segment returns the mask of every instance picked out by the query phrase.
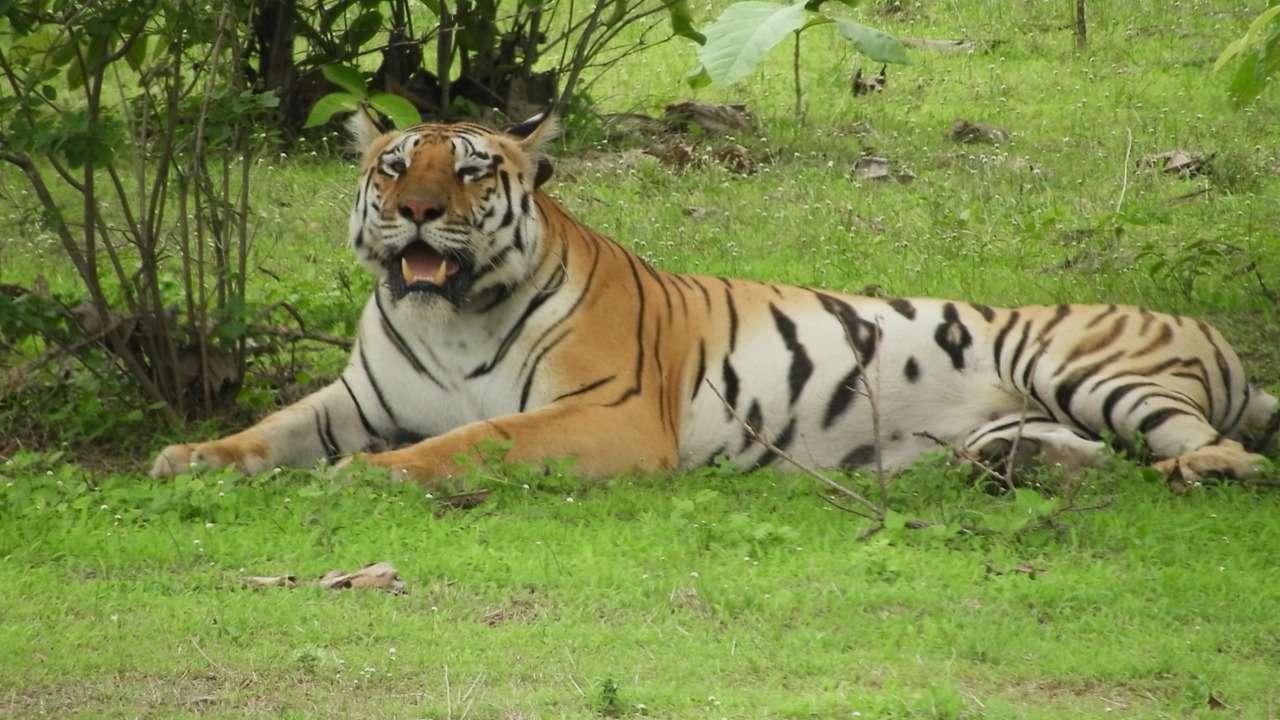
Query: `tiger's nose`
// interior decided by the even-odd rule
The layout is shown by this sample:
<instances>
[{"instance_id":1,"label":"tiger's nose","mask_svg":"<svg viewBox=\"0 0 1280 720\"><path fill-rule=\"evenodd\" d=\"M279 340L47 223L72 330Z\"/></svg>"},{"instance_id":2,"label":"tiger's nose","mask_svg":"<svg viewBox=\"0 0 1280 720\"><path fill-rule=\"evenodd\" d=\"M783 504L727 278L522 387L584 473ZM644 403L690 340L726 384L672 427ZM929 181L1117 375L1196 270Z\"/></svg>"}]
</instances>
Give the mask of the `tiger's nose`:
<instances>
[{"instance_id":1,"label":"tiger's nose","mask_svg":"<svg viewBox=\"0 0 1280 720\"><path fill-rule=\"evenodd\" d=\"M397 207L400 215L418 224L437 219L443 215L444 209L435 203L427 200L413 199L401 199Z\"/></svg>"}]
</instances>

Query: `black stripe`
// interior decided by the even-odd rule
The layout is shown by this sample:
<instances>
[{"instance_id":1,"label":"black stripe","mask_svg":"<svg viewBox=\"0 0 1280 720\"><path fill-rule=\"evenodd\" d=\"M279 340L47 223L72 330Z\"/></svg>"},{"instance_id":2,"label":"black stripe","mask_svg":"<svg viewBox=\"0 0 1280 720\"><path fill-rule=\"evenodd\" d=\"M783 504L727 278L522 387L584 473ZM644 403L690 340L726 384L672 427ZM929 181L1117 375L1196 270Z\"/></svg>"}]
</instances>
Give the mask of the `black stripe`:
<instances>
[{"instance_id":1,"label":"black stripe","mask_svg":"<svg viewBox=\"0 0 1280 720\"><path fill-rule=\"evenodd\" d=\"M733 295L726 280L726 285L725 298L727 306L729 318L729 350L731 354L736 349L736 341L739 321L736 306L733 300Z\"/></svg>"},{"instance_id":2,"label":"black stripe","mask_svg":"<svg viewBox=\"0 0 1280 720\"><path fill-rule=\"evenodd\" d=\"M828 403L823 423L823 430L828 429L850 408L857 396L856 387L861 374L861 367L855 367L836 387Z\"/></svg>"},{"instance_id":3,"label":"black stripe","mask_svg":"<svg viewBox=\"0 0 1280 720\"><path fill-rule=\"evenodd\" d=\"M846 341L854 351L855 356L864 367L870 364L875 357L880 330L876 324L860 318L856 310L849 304L832 296L819 292L814 292L824 310L835 317L844 331Z\"/></svg>"},{"instance_id":4,"label":"black stripe","mask_svg":"<svg viewBox=\"0 0 1280 720\"><path fill-rule=\"evenodd\" d=\"M1109 431L1113 434L1118 434L1113 415L1116 405L1134 390L1152 384L1145 381L1127 383L1111 390L1104 400L1102 407L1103 418Z\"/></svg>"},{"instance_id":5,"label":"black stripe","mask_svg":"<svg viewBox=\"0 0 1280 720\"><path fill-rule=\"evenodd\" d=\"M1040 330L1039 337L1043 339L1063 320L1070 314L1071 306L1066 304L1059 304L1055 309L1054 317Z\"/></svg>"},{"instance_id":6,"label":"black stripe","mask_svg":"<svg viewBox=\"0 0 1280 720\"><path fill-rule=\"evenodd\" d=\"M610 375L598 379L590 383L583 385L577 389L567 392L556 397L552 402L557 402L564 399L586 393L602 386L615 379L617 375Z\"/></svg>"},{"instance_id":7,"label":"black stripe","mask_svg":"<svg viewBox=\"0 0 1280 720\"><path fill-rule=\"evenodd\" d=\"M474 379L489 373L501 362L519 337L529 319L540 307L557 294L563 285L565 273L564 266L560 264L554 271L546 286L541 290L529 301L521 315L504 337L493 357L488 361L476 368L467 375L467 379Z\"/></svg>"},{"instance_id":8,"label":"black stripe","mask_svg":"<svg viewBox=\"0 0 1280 720\"><path fill-rule=\"evenodd\" d=\"M367 435L373 438L379 437L379 434L374 428L364 412L353 390L344 376L340 376L339 380L341 381L348 393L354 405L361 423Z\"/></svg>"},{"instance_id":9,"label":"black stripe","mask_svg":"<svg viewBox=\"0 0 1280 720\"><path fill-rule=\"evenodd\" d=\"M737 410L737 405L739 390L739 379L737 374L732 365L728 356L726 356L722 366L722 370L724 385L722 393L725 401L731 409ZM732 413L726 410L726 416L732 419Z\"/></svg>"},{"instance_id":10,"label":"black stripe","mask_svg":"<svg viewBox=\"0 0 1280 720\"><path fill-rule=\"evenodd\" d=\"M877 451L875 446L870 444L864 444L856 447L847 454L840 462L840 466L845 467L859 468L869 466L875 463L877 455Z\"/></svg>"},{"instance_id":11,"label":"black stripe","mask_svg":"<svg viewBox=\"0 0 1280 720\"><path fill-rule=\"evenodd\" d=\"M313 408L313 412L315 417L316 432L326 452L326 456L330 458L336 457L340 452L336 439L333 435L330 420L327 412L322 408Z\"/></svg>"},{"instance_id":12,"label":"black stripe","mask_svg":"<svg viewBox=\"0 0 1280 720\"><path fill-rule=\"evenodd\" d=\"M705 305L709 312L711 309L711 302L710 293L702 282L698 279L690 278L690 281L696 286L703 296Z\"/></svg>"},{"instance_id":13,"label":"black stripe","mask_svg":"<svg viewBox=\"0 0 1280 720\"><path fill-rule=\"evenodd\" d=\"M1101 322L1104 319L1117 311L1118 306L1114 304L1110 304L1105 311L1091 319L1086 325L1086 329L1091 329Z\"/></svg>"},{"instance_id":14,"label":"black stripe","mask_svg":"<svg viewBox=\"0 0 1280 720\"><path fill-rule=\"evenodd\" d=\"M519 406L519 411L524 412L527 408L527 402L536 374L536 369L546 355L568 335L570 331L565 331L549 343L542 347L538 353L533 357L532 362L527 360L522 365L522 371L527 373L525 381L522 388Z\"/></svg>"},{"instance_id":15,"label":"black stripe","mask_svg":"<svg viewBox=\"0 0 1280 720\"><path fill-rule=\"evenodd\" d=\"M705 340L700 339L698 349L698 358L697 371L693 385L693 391L690 397L691 401L696 398L705 377L706 367L706 355Z\"/></svg>"},{"instance_id":16,"label":"black stripe","mask_svg":"<svg viewBox=\"0 0 1280 720\"><path fill-rule=\"evenodd\" d=\"M1224 388L1224 395L1229 401L1233 394L1233 376L1230 365L1221 348L1216 341L1209 325L1199 320L1198 325L1206 340L1214 350L1214 360L1220 372ZM1211 418L1215 416L1214 395L1211 388L1206 387L1206 396L1210 405L1206 413L1207 417Z\"/></svg>"},{"instance_id":17,"label":"black stripe","mask_svg":"<svg viewBox=\"0 0 1280 720\"><path fill-rule=\"evenodd\" d=\"M640 394L643 389L643 370L645 365L647 344L645 340L644 324L646 315L647 300L645 291L636 264L640 261L635 256L628 253L623 255L628 263L636 290L637 307L636 312L637 324L635 337L637 345L636 352L636 363L633 372L634 379L633 384L617 399L606 406L615 407Z\"/></svg>"},{"instance_id":18,"label":"black stripe","mask_svg":"<svg viewBox=\"0 0 1280 720\"><path fill-rule=\"evenodd\" d=\"M411 350L401 334L394 325L383 307L382 294L375 290L375 303L380 315L380 324L385 336L389 338L398 352L411 366L417 373L426 377L443 390L444 385L421 361Z\"/></svg>"},{"instance_id":19,"label":"black stripe","mask_svg":"<svg viewBox=\"0 0 1280 720\"><path fill-rule=\"evenodd\" d=\"M1011 312L1008 320L1005 324L998 332L994 344L994 363L998 376L1003 377L1002 358L1004 344L1010 331L1017 322L1020 316L1019 310Z\"/></svg>"},{"instance_id":20,"label":"black stripe","mask_svg":"<svg viewBox=\"0 0 1280 720\"><path fill-rule=\"evenodd\" d=\"M510 173L504 172L499 172L498 176L503 188L506 209L498 227L505 228L513 223L515 215L514 205L512 201Z\"/></svg>"},{"instance_id":21,"label":"black stripe","mask_svg":"<svg viewBox=\"0 0 1280 720\"><path fill-rule=\"evenodd\" d=\"M803 345L798 340L796 323L780 311L777 307L770 303L769 307L773 316L777 330L781 336L786 347L792 356L788 377L790 396L790 404L794 406L813 372L814 366L807 354Z\"/></svg>"},{"instance_id":22,"label":"black stripe","mask_svg":"<svg viewBox=\"0 0 1280 720\"><path fill-rule=\"evenodd\" d=\"M1162 425L1175 416L1185 416L1196 417L1185 409L1170 407L1166 407L1152 413L1144 418L1138 427L1138 431L1145 436Z\"/></svg>"},{"instance_id":23,"label":"black stripe","mask_svg":"<svg viewBox=\"0 0 1280 720\"><path fill-rule=\"evenodd\" d=\"M377 382L370 365L365 349L365 345L359 345L359 356L362 368L369 383L373 390L377 399L383 410L392 421L393 426L400 427L401 423L395 415L388 403L386 397Z\"/></svg>"},{"instance_id":24,"label":"black stripe","mask_svg":"<svg viewBox=\"0 0 1280 720\"><path fill-rule=\"evenodd\" d=\"M772 442L773 447L782 452L787 452L794 438L796 425L796 419L793 417L787 426L783 430ZM779 456L777 452L771 448L767 448L755 462L755 466L760 467L765 467L771 465Z\"/></svg>"},{"instance_id":25,"label":"black stripe","mask_svg":"<svg viewBox=\"0 0 1280 720\"><path fill-rule=\"evenodd\" d=\"M964 351L972 345L972 336L966 326L960 321L957 308L953 303L947 302L943 310L943 322L937 326L934 336L935 343L948 354L955 370L964 370Z\"/></svg>"},{"instance_id":26,"label":"black stripe","mask_svg":"<svg viewBox=\"0 0 1280 720\"><path fill-rule=\"evenodd\" d=\"M970 303L970 307L976 311L989 323L995 318L995 311L990 307L982 304Z\"/></svg>"},{"instance_id":27,"label":"black stripe","mask_svg":"<svg viewBox=\"0 0 1280 720\"><path fill-rule=\"evenodd\" d=\"M912 303L908 300L900 298L896 298L888 301L890 307L908 320L914 320L916 316L916 309Z\"/></svg>"},{"instance_id":28,"label":"black stripe","mask_svg":"<svg viewBox=\"0 0 1280 720\"><path fill-rule=\"evenodd\" d=\"M1082 384L1112 364L1123 355L1123 351L1117 351L1096 363L1075 371L1057 385L1054 395L1057 406L1073 425L1080 427L1086 427L1086 425L1078 420L1070 408L1075 393Z\"/></svg>"},{"instance_id":29,"label":"black stripe","mask_svg":"<svg viewBox=\"0 0 1280 720\"><path fill-rule=\"evenodd\" d=\"M745 422L747 427L743 429L740 449L739 453L745 452L751 445L755 441L752 432L763 436L763 412L758 400L753 400L746 414Z\"/></svg>"}]
</instances>

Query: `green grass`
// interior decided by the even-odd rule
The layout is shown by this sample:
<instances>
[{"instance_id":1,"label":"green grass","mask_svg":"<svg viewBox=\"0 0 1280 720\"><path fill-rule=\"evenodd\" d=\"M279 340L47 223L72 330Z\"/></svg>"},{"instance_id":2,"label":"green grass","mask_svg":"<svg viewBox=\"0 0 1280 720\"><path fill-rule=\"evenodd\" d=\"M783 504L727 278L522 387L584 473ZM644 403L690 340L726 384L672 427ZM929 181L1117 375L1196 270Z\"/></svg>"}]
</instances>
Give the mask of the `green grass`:
<instances>
[{"instance_id":1,"label":"green grass","mask_svg":"<svg viewBox=\"0 0 1280 720\"><path fill-rule=\"evenodd\" d=\"M142 478L146 458L167 442L217 429L167 429L121 411L126 391L55 364L21 393L5 391L0 424L0 536L0 714L99 717L387 717L928 718L1211 717L1273 718L1278 715L1280 494L1237 487L1205 487L1177 497L1147 474L1123 464L1094 479L1078 502L1110 504L1037 525L1038 496L989 498L932 464L895 483L889 504L902 515L949 521L929 531L888 530L861 541L864 524L815 498L816 484L801 476L705 472L589 483L517 470L479 484L496 490L473 511L443 510L419 488L364 473L338 480L316 470L248 480L229 472L159 483ZM1241 349L1257 382L1280 391L1280 320L1274 295L1280 288L1280 100L1275 94L1245 112L1226 107L1226 75L1211 73L1212 59L1258 12L1221 2L1090 4L1091 48L1078 55L1066 24L1068 4L959 1L878 14L885 3L864 3L861 18L903 37L1001 39L993 52L954 56L917 50L913 67L889 69L889 90L870 99L847 94L855 58L828 27L804 36L805 122L792 118L790 48L780 47L750 83L698 97L746 103L762 127L739 139L761 166L748 178L711 166L679 171L623 153L641 139L596 146L591 135L570 136L551 191L583 220L665 268L856 290L873 283L899 295L945 295L993 304L1075 301L1133 302L1213 319ZM259 162L254 197L256 302L289 302L316 332L348 333L370 285L343 244L355 169L302 151ZM0 282L28 285L41 273L60 297L77 298L78 284L49 235L31 231L32 202L12 168L0 167ZM593 88L601 112L654 111L686 94L680 80L693 58L675 43L631 58ZM309 579L378 560L394 563L409 586L408 595L320 591ZM1175 148L1216 155L1209 175L1184 180L1134 171L1136 158ZM258 357L258 371L319 382L342 365L340 353ZM954 145L944 134L956 118L1000 124L1014 136L1000 147ZM912 184L859 182L849 168L862 153L877 154L918 175ZM240 577L286 573L305 581L295 589L243 590ZM253 415L271 405L280 388L260 379L245 393ZM21 348L3 359L16 368L36 359Z\"/></svg>"},{"instance_id":2,"label":"green grass","mask_svg":"<svg viewBox=\"0 0 1280 720\"><path fill-rule=\"evenodd\" d=\"M1238 717L1270 717L1280 706L1273 670L1280 657L1280 630L1270 617L1280 595L1272 580L1280 496L1227 486L1176 498L1137 473L1098 482L1091 495L1115 498L1113 508L1061 516L1055 529L1033 536L889 531L860 542L861 522L815 499L811 481L767 472L743 477L708 471L682 480L649 476L598 484L515 475L475 511L442 510L418 488L371 476L335 481L320 473L296 472L254 481L228 473L155 484L117 476L103 481L71 466L34 461L23 483L3 489L1 627L7 648L0 680L0 707L16 715L167 716L589 717L607 711L605 681L616 682L618 714L660 717L916 717L1053 718L1122 710L1135 716L1211 717L1209 695L1236 708ZM1012 498L993 498L937 480L895 490L894 504L905 513L936 518L959 511L993 529L1025 512ZM408 594L322 591L307 579L381 558L395 564L408 584ZM244 575L286 573L303 579L298 589L245 590L237 585Z\"/></svg>"}]
</instances>

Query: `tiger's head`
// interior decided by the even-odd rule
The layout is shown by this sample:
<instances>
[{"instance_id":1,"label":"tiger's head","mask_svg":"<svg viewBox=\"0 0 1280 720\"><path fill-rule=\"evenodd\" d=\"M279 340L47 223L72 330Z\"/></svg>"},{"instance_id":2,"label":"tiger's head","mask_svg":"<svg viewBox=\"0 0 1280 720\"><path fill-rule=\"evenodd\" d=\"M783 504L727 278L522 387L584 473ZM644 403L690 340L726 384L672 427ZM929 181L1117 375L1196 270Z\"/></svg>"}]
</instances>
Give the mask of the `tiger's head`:
<instances>
[{"instance_id":1,"label":"tiger's head","mask_svg":"<svg viewBox=\"0 0 1280 720\"><path fill-rule=\"evenodd\" d=\"M543 114L501 132L471 123L421 125L384 134L362 109L348 121L348 128L365 161L350 225L351 244L361 262L378 278L381 293L396 306L430 310L456 310L485 295L521 284L534 272L542 250L540 222L532 195L551 175L552 165L543 150L559 132L555 118Z\"/></svg>"}]
</instances>

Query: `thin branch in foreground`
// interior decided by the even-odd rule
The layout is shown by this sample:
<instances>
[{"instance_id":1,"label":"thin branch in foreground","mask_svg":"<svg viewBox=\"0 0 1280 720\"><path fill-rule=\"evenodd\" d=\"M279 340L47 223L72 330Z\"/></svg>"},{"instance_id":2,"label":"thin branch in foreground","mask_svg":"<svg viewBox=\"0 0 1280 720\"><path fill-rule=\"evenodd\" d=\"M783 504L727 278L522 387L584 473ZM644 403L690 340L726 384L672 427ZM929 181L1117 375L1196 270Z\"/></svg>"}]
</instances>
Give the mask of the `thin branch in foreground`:
<instances>
[{"instance_id":1,"label":"thin branch in foreground","mask_svg":"<svg viewBox=\"0 0 1280 720\"><path fill-rule=\"evenodd\" d=\"M917 431L913 435L930 440L941 447L949 450L964 462L972 464L985 473L997 479L1009 489L1013 488L1011 478L985 463L981 459L926 431Z\"/></svg>"},{"instance_id":2,"label":"thin branch in foreground","mask_svg":"<svg viewBox=\"0 0 1280 720\"><path fill-rule=\"evenodd\" d=\"M851 490L797 461L790 454L778 447L762 435L736 411L710 379L706 379L707 384L731 415L753 440L798 469L860 505L873 514L869 515L861 511L853 512L861 517L883 523L886 511L856 492Z\"/></svg>"}]
</instances>

